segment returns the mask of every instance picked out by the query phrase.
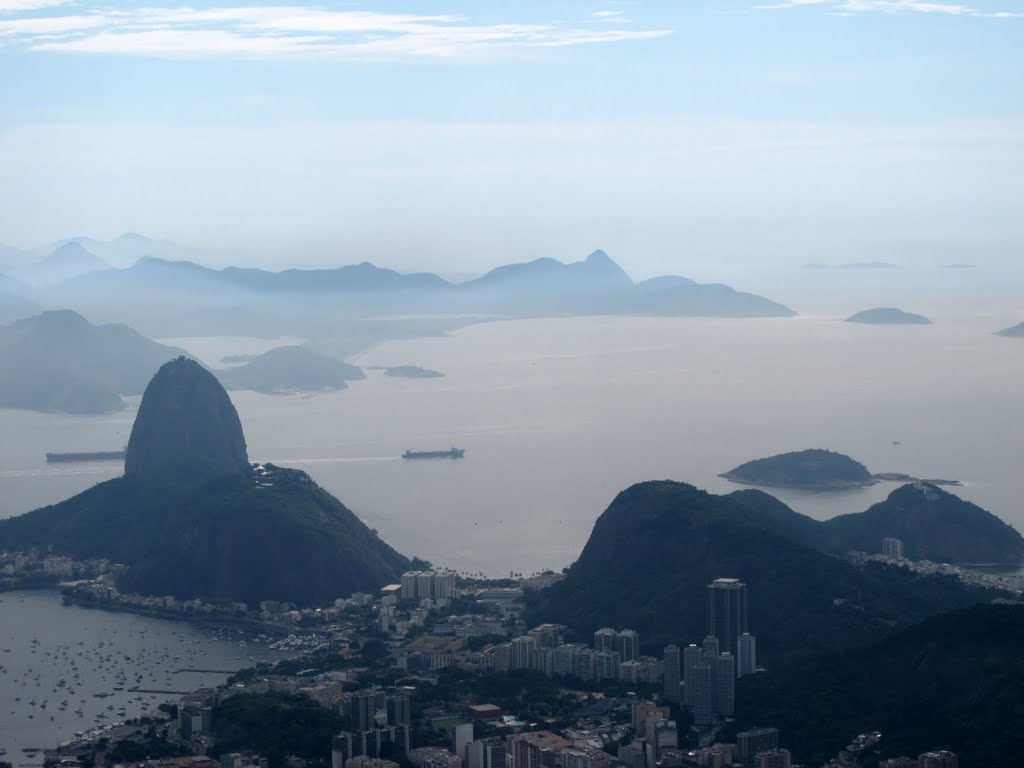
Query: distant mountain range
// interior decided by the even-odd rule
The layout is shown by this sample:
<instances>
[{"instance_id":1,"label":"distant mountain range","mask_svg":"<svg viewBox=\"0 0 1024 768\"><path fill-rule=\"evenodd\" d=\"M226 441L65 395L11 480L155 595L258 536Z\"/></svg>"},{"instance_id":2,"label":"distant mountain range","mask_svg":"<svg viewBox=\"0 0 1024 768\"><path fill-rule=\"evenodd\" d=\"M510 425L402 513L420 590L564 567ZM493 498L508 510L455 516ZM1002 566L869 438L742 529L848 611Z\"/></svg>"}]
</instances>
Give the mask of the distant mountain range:
<instances>
[{"instance_id":1,"label":"distant mountain range","mask_svg":"<svg viewBox=\"0 0 1024 768\"><path fill-rule=\"evenodd\" d=\"M236 267L214 270L189 261L175 261L146 257L127 269L102 269L75 276L61 283L39 286L36 297L43 304L73 308L99 318L112 311L153 335L191 335L195 333L292 333L305 336L327 336L326 328L337 328L337 319L358 320L374 319L376 333L381 333L384 325L400 329L399 335L411 335L419 328L431 329L427 316L474 318L604 314L785 317L796 313L766 298L714 284L703 285L681 277L661 277L635 284L604 252L596 251L583 261L565 264L549 258L503 266L469 282L452 283L432 273L404 274L365 263L332 269L287 270L278 272Z\"/></svg>"},{"instance_id":2,"label":"distant mountain range","mask_svg":"<svg viewBox=\"0 0 1024 768\"><path fill-rule=\"evenodd\" d=\"M0 407L75 413L104 413L124 408L120 395L140 395L153 373L161 364L182 354L182 350L159 344L120 324L93 325L80 315L69 310L47 312L0 326Z\"/></svg>"},{"instance_id":3,"label":"distant mountain range","mask_svg":"<svg viewBox=\"0 0 1024 768\"><path fill-rule=\"evenodd\" d=\"M15 275L24 282L36 285L58 283L84 274L112 268L110 264L86 249L79 241L70 241L58 247L44 259L21 267L15 271Z\"/></svg>"},{"instance_id":4,"label":"distant mountain range","mask_svg":"<svg viewBox=\"0 0 1024 768\"><path fill-rule=\"evenodd\" d=\"M154 239L130 232L108 241L82 236L64 239L33 249L22 249L0 244L0 270L15 273L26 269L28 275L57 252L64 250L69 246L74 246L103 263L97 268L128 267L143 257L152 257L181 260L201 257L205 251L184 246L165 240Z\"/></svg>"},{"instance_id":5,"label":"distant mountain range","mask_svg":"<svg viewBox=\"0 0 1024 768\"><path fill-rule=\"evenodd\" d=\"M42 308L29 297L29 288L6 274L0 274L0 323L5 323L38 313Z\"/></svg>"},{"instance_id":6,"label":"distant mountain range","mask_svg":"<svg viewBox=\"0 0 1024 768\"><path fill-rule=\"evenodd\" d=\"M682 483L665 481L640 483L620 493L596 523L585 548L562 581L530 597L529 621L558 621L585 635L604 625L636 628L651 652L670 642L699 642L706 632L706 585L718 577L736 577L748 583L750 631L758 637L758 656L771 663L808 653L854 647L935 614L987 600L985 591L967 587L951 578L922 577L897 567L871 563L862 568L822 550L819 523L790 509L780 501L760 491L743 491L719 497ZM973 514L949 524L959 507L950 501L950 516L945 518L941 510L931 515L935 537L954 536L969 528L974 539L993 535ZM877 517L896 512L905 502L904 516L927 515L897 491ZM1019 553L1021 539L1007 526L995 534L999 546ZM869 535L875 552L888 531L879 524ZM853 534L840 523L834 537ZM861 529L869 530L878 520L866 519Z\"/></svg>"}]
</instances>

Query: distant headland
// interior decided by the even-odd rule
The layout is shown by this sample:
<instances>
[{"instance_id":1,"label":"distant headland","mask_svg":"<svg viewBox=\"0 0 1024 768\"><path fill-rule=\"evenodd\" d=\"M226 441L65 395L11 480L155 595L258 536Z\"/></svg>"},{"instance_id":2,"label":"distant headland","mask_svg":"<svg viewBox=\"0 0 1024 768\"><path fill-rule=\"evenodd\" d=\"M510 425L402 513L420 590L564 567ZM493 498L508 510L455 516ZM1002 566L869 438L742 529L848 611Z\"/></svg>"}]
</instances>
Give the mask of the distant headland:
<instances>
[{"instance_id":1,"label":"distant headland","mask_svg":"<svg viewBox=\"0 0 1024 768\"><path fill-rule=\"evenodd\" d=\"M1024 321L1014 326L998 331L995 335L1006 337L1024 338Z\"/></svg>"}]
</instances>

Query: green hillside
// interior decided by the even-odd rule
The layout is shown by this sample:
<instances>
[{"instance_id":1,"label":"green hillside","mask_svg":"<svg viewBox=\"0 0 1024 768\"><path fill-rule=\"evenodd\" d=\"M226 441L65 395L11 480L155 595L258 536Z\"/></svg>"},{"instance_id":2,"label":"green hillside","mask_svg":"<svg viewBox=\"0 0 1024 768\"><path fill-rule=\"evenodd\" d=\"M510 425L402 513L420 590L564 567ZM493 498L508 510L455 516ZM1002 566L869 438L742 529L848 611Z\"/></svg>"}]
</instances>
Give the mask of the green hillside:
<instances>
[{"instance_id":1,"label":"green hillside","mask_svg":"<svg viewBox=\"0 0 1024 768\"><path fill-rule=\"evenodd\" d=\"M943 748L957 752L961 766L1017 766L1024 747L1024 661L1024 607L1017 605L980 605L973 608L937 616L865 648L804 659L738 682L736 720L740 727L769 724L780 729L782 743L793 751L795 760L817 764L834 755L857 733L875 729L882 731L881 756L916 755L923 751Z\"/></svg>"},{"instance_id":2,"label":"green hillside","mask_svg":"<svg viewBox=\"0 0 1024 768\"><path fill-rule=\"evenodd\" d=\"M270 466L251 477L224 477L197 485L156 481L148 477L123 477L105 482L63 502L0 523L0 548L37 547L84 558L104 557L129 566L117 583L123 591L188 598L196 596L243 601L253 605L267 598L307 605L322 604L355 591L372 591L395 580L410 562L386 544L355 515L301 471Z\"/></svg>"},{"instance_id":3,"label":"green hillside","mask_svg":"<svg viewBox=\"0 0 1024 768\"><path fill-rule=\"evenodd\" d=\"M895 567L872 566L862 569L842 559L824 553L777 530L784 513L776 506L774 519L766 518L749 497L715 496L679 482L644 482L621 492L596 523L585 548L562 582L532 596L529 621L558 621L585 635L604 625L637 628L647 648L654 651L669 642L698 642L706 632L706 584L718 577L737 577L748 583L749 628L758 638L759 659L770 663L808 653L859 646L935 613L966 606L988 598L987 593L967 588L951 578L924 578Z\"/></svg>"}]
</instances>

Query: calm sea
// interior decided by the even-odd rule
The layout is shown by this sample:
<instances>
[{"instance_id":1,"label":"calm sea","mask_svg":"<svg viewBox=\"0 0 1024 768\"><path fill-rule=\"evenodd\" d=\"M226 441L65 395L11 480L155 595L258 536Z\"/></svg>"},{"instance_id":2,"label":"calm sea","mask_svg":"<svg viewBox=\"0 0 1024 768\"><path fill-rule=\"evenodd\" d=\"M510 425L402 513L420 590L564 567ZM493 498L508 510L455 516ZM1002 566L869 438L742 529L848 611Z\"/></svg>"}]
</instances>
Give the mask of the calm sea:
<instances>
[{"instance_id":1,"label":"calm sea","mask_svg":"<svg viewBox=\"0 0 1024 768\"><path fill-rule=\"evenodd\" d=\"M1024 448L1024 341L994 337L991 331L1020 321L1014 316L933 315L934 326L860 326L821 316L771 320L680 318L573 318L498 322L469 327L444 337L387 342L358 355L358 365L418 365L446 372L441 379L393 379L375 370L343 392L301 396L268 396L234 391L252 459L305 469L400 551L460 570L494 576L563 568L577 557L596 519L619 491L640 480L675 479L718 493L738 488L716 476L743 461L784 451L821 447L848 453L874 470L959 479L967 485L954 491L1018 526L1024 525L1024 475L1018 471ZM137 398L127 412L101 418L0 411L0 518L61 499L121 472L117 464L46 465L43 452L120 448L130 433ZM777 492L793 508L819 519L861 510L883 499L895 486L886 483L868 489L831 493ZM269 343L232 338L170 340L216 366L222 354L257 351ZM402 461L405 449L446 449L452 445L467 449L464 460Z\"/></svg>"}]
</instances>

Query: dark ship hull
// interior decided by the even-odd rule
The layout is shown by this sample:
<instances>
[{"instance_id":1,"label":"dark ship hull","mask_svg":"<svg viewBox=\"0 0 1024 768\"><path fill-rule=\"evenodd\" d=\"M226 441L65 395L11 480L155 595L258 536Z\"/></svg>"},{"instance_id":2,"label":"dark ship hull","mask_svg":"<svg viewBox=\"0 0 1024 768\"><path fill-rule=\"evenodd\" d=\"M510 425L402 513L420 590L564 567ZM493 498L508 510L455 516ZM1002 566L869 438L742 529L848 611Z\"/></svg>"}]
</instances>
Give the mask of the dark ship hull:
<instances>
[{"instance_id":1,"label":"dark ship hull","mask_svg":"<svg viewBox=\"0 0 1024 768\"><path fill-rule=\"evenodd\" d=\"M459 449L454 447L449 450L443 451L415 451L407 450L402 456L403 459L456 459L463 458L466 449Z\"/></svg>"},{"instance_id":2,"label":"dark ship hull","mask_svg":"<svg viewBox=\"0 0 1024 768\"><path fill-rule=\"evenodd\" d=\"M126 453L123 449L119 451L102 451L80 452L54 453L46 453L46 459L48 463L76 462L91 461L124 461Z\"/></svg>"}]
</instances>

